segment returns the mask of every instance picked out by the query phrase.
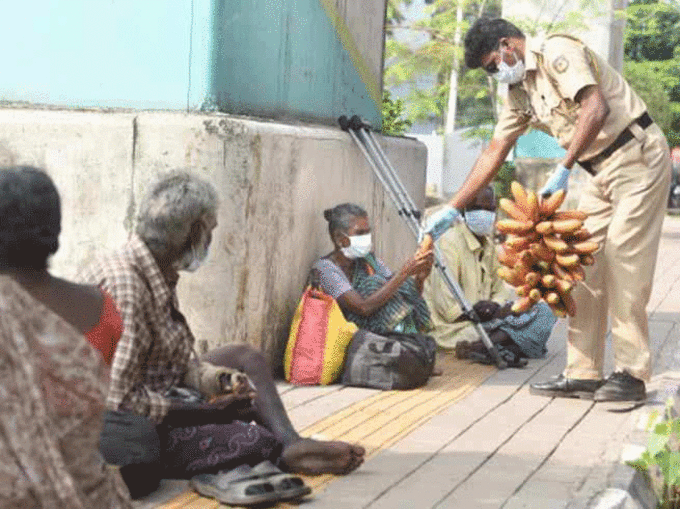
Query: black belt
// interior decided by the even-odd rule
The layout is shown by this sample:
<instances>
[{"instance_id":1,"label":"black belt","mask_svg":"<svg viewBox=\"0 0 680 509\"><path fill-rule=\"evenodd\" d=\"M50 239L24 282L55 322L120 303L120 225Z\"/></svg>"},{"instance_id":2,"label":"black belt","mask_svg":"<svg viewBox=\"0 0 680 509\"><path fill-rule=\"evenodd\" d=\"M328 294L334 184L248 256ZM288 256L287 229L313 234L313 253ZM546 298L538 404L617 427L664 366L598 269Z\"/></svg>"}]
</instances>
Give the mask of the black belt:
<instances>
[{"instance_id":1,"label":"black belt","mask_svg":"<svg viewBox=\"0 0 680 509\"><path fill-rule=\"evenodd\" d=\"M578 161L579 165L592 175L596 175L593 167L601 163L608 158L611 154L635 137L629 128L625 128L612 144L591 159L584 161ZM643 129L645 129L653 123L653 120L646 111L641 116L633 121Z\"/></svg>"}]
</instances>

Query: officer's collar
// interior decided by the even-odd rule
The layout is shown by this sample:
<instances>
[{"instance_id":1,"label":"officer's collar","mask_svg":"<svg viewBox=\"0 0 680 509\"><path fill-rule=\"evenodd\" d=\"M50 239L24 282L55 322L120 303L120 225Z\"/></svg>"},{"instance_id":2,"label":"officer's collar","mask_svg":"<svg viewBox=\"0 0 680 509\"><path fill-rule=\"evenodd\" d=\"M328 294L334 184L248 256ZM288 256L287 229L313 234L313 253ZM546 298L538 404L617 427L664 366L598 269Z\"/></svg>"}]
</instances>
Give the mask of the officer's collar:
<instances>
[{"instance_id":1,"label":"officer's collar","mask_svg":"<svg viewBox=\"0 0 680 509\"><path fill-rule=\"evenodd\" d=\"M538 67L537 54L541 52L543 41L542 39L527 36L525 40L524 62L526 71L536 71Z\"/></svg>"}]
</instances>

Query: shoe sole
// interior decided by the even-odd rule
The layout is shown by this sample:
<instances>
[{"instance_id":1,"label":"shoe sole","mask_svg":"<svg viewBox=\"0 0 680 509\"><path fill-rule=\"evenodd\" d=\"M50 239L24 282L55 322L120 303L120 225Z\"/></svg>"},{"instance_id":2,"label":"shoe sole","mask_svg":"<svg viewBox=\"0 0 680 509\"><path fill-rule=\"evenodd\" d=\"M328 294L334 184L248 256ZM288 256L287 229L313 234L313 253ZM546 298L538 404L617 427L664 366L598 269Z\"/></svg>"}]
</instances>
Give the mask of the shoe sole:
<instances>
[{"instance_id":1,"label":"shoe sole","mask_svg":"<svg viewBox=\"0 0 680 509\"><path fill-rule=\"evenodd\" d=\"M544 396L549 397L557 397L575 399L594 400L594 392L586 391L572 391L568 392L556 390L539 389L535 389L530 386L529 393L532 395Z\"/></svg>"},{"instance_id":2,"label":"shoe sole","mask_svg":"<svg viewBox=\"0 0 680 509\"><path fill-rule=\"evenodd\" d=\"M641 402L646 400L647 398L646 394L642 395L638 395L629 397L623 397L615 395L608 395L599 395L593 398L595 402Z\"/></svg>"},{"instance_id":3,"label":"shoe sole","mask_svg":"<svg viewBox=\"0 0 680 509\"><path fill-rule=\"evenodd\" d=\"M311 494L312 490L309 486L305 486L295 490L281 490L277 492L281 501L292 501Z\"/></svg>"},{"instance_id":4,"label":"shoe sole","mask_svg":"<svg viewBox=\"0 0 680 509\"><path fill-rule=\"evenodd\" d=\"M298 499L308 495L312 492L311 488L305 484L301 477L293 474L283 472L279 468L274 466L270 461L265 461L252 468L251 473L263 481L269 483L274 487L275 491L279 496L281 501L290 501ZM293 480L298 479L302 484L288 488L283 487L286 480Z\"/></svg>"},{"instance_id":5,"label":"shoe sole","mask_svg":"<svg viewBox=\"0 0 680 509\"><path fill-rule=\"evenodd\" d=\"M224 491L209 485L204 485L195 482L191 482L192 488L202 496L215 499L220 502L229 505L239 506L261 505L263 504L281 501L281 497L280 493L275 491L264 495L257 495L242 497L234 496L230 497L226 495Z\"/></svg>"}]
</instances>

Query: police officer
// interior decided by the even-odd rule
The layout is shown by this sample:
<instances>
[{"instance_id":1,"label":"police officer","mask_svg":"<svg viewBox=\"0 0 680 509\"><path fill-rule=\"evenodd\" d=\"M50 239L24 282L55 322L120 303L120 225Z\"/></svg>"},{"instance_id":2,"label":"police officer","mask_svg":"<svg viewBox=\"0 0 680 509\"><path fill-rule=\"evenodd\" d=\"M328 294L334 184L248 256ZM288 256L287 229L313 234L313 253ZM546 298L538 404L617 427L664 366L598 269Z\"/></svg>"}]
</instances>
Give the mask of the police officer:
<instances>
[{"instance_id":1,"label":"police officer","mask_svg":"<svg viewBox=\"0 0 680 509\"><path fill-rule=\"evenodd\" d=\"M508 94L491 142L479 157L462 186L446 206L428 219L424 229L437 238L460 216L459 211L485 186L491 182L519 136L532 126L553 135L567 152L539 193L545 195L567 188L570 172L576 163L591 174L581 194L579 208L589 214L585 226L601 246L593 266L586 268L586 279L573 292L578 311L569 324L566 369L558 377L531 385L531 393L549 396L592 398L598 401L635 401L644 399L651 368L646 307L649 300L671 173L669 150L663 133L650 117L643 102L619 73L577 39L564 35L554 35L542 40L527 38L517 27L502 19L481 18L471 27L465 38L466 65L470 68L481 67L498 80L509 85ZM603 363L608 317L610 315L616 370L603 381Z\"/></svg>"}]
</instances>

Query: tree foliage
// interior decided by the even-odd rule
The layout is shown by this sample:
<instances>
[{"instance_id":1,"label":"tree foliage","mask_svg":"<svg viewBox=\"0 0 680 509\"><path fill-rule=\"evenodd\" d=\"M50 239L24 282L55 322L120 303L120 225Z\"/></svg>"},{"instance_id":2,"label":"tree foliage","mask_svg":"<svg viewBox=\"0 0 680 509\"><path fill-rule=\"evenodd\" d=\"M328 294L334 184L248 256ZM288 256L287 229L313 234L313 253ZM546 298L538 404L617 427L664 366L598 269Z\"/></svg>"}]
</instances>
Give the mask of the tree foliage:
<instances>
[{"instance_id":1,"label":"tree foliage","mask_svg":"<svg viewBox=\"0 0 680 509\"><path fill-rule=\"evenodd\" d=\"M435 0L426 7L426 18L407 24L403 15L395 18L394 13L400 13L407 4L402 0L388 0L388 14L392 13L392 18L388 17L388 38L386 42L386 68L384 78L386 87L401 86L409 90L405 100L407 117L414 122L434 120L442 127L446 112L449 89L449 83L454 55L462 65L463 48L454 44L457 23L456 14L458 2L462 2L464 16L460 31L464 34L468 27L481 13L492 16L500 16L500 0ZM495 90L489 88L489 83L484 72L480 70L467 70L460 64L457 125L462 126L473 126L492 121L494 117L492 98Z\"/></svg>"},{"instance_id":2,"label":"tree foliage","mask_svg":"<svg viewBox=\"0 0 680 509\"><path fill-rule=\"evenodd\" d=\"M413 122L435 119L441 127L445 119L450 87L450 79L454 56L459 64L456 125L460 127L472 127L495 122L495 107L496 83L481 69L469 70L463 64L463 46L455 44L455 34L458 27L463 36L471 24L482 15L494 17L501 16L501 0L433 0L426 10L426 16L422 19L408 24L402 10L412 4L412 0L388 0L385 83L389 87L401 86L408 89L406 100L406 113ZM606 4L605 0L578 0L575 10L568 10L567 6L573 5L573 0L534 0L529 9L530 15L508 19L529 35L554 32L577 32L587 29L587 19L601 15ZM463 10L463 20L459 28L455 11L460 3Z\"/></svg>"},{"instance_id":3,"label":"tree foliage","mask_svg":"<svg viewBox=\"0 0 680 509\"><path fill-rule=\"evenodd\" d=\"M382 107L382 133L388 135L397 136L401 136L410 128L412 124L410 120L404 118L404 101L401 99L392 99L391 94L386 88L383 92Z\"/></svg>"},{"instance_id":4,"label":"tree foliage","mask_svg":"<svg viewBox=\"0 0 680 509\"><path fill-rule=\"evenodd\" d=\"M432 0L423 19L409 23L404 13L414 0L388 0L385 82L387 88L399 87L406 118L412 122L434 121L442 129L446 115L452 66L454 55L459 63L456 126L461 127L476 127L494 123L495 84L481 69L469 70L463 64L463 47L454 43L457 25L456 10L460 2L463 9L463 20L460 28L462 35L480 15L500 16L501 0ZM626 26L624 33L624 75L647 104L651 115L663 129L671 145L680 145L680 0L631 0L625 12ZM578 0L577 9L567 11L569 0L534 0L526 17L509 19L529 35L556 32L578 33L587 29L589 19L601 15L609 3L604 0Z\"/></svg>"},{"instance_id":5,"label":"tree foliage","mask_svg":"<svg viewBox=\"0 0 680 509\"><path fill-rule=\"evenodd\" d=\"M646 102L651 115L663 130L672 146L680 145L680 5L677 0L632 0L626 11L626 27L624 41L624 75L631 85Z\"/></svg>"}]
</instances>

